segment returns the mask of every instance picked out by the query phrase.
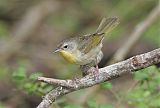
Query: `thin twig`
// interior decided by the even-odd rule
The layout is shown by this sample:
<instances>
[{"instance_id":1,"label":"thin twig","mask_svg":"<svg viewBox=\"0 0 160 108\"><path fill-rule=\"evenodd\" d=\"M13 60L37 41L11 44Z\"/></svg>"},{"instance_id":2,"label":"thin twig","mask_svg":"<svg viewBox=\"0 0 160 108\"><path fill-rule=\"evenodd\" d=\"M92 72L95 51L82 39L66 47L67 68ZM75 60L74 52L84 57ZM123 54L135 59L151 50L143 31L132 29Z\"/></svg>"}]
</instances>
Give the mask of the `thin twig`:
<instances>
[{"instance_id":1,"label":"thin twig","mask_svg":"<svg viewBox=\"0 0 160 108\"><path fill-rule=\"evenodd\" d=\"M38 80L41 81L45 82L49 84L63 86L71 88L74 88L76 86L71 84L72 82L72 80L63 80L51 78L42 77L38 77Z\"/></svg>"},{"instance_id":2,"label":"thin twig","mask_svg":"<svg viewBox=\"0 0 160 108\"><path fill-rule=\"evenodd\" d=\"M103 68L99 69L99 73L95 75L94 74L90 74L80 79L78 79L78 81L71 80L70 82L71 86L73 84L75 87L72 88L68 87L68 83L67 85L63 84L63 86L60 86L55 89L51 91L47 94L46 95L43 99L41 103L39 104L37 108L48 108L57 98L61 96L77 90L90 87L100 83L106 81L116 78L125 73L131 73L141 69L145 68L154 64L160 63L160 48L159 48L150 52L135 56L124 61L118 63L112 64L114 65L107 66ZM56 82L52 82L55 83L57 85L59 85L60 84ZM64 81L66 80L61 80Z\"/></svg>"}]
</instances>

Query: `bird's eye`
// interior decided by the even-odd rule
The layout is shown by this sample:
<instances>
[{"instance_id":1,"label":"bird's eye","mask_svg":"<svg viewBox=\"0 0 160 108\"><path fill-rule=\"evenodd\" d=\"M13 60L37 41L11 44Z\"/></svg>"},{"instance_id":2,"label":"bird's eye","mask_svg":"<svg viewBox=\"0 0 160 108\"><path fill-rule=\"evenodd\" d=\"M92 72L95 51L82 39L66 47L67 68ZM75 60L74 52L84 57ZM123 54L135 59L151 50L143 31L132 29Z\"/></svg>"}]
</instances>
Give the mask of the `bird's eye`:
<instances>
[{"instance_id":1,"label":"bird's eye","mask_svg":"<svg viewBox=\"0 0 160 108\"><path fill-rule=\"evenodd\" d=\"M68 45L65 45L64 48L68 48Z\"/></svg>"}]
</instances>

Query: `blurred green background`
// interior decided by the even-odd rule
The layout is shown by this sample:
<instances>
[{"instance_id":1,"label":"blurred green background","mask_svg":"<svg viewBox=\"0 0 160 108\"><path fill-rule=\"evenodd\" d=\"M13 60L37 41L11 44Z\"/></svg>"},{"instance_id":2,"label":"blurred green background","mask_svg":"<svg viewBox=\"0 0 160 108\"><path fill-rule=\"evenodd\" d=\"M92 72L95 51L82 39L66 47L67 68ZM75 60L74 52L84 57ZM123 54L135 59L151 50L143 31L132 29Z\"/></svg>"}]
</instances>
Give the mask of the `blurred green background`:
<instances>
[{"instance_id":1,"label":"blurred green background","mask_svg":"<svg viewBox=\"0 0 160 108\"><path fill-rule=\"evenodd\" d=\"M81 77L81 73L78 66L69 64L61 57L51 52L56 48L56 46L61 40L71 36L83 35L94 32L98 26L99 23L103 17L107 17L116 16L120 18L120 23L117 28L112 31L109 35L105 37L103 49L104 57L102 61L99 65L101 67L105 66L112 58L114 54L129 38L137 25L144 21L152 11L159 4L159 0L0 0L0 108L35 108L41 101L41 97L55 87L36 81L37 76L43 76L64 79L77 77ZM58 99L56 101L50 108L160 108L160 71L157 65L142 70L132 75L126 75L108 82L86 89L69 94ZM160 21L158 17L142 34L141 37L129 52L125 58L142 53L147 52L160 47Z\"/></svg>"}]
</instances>

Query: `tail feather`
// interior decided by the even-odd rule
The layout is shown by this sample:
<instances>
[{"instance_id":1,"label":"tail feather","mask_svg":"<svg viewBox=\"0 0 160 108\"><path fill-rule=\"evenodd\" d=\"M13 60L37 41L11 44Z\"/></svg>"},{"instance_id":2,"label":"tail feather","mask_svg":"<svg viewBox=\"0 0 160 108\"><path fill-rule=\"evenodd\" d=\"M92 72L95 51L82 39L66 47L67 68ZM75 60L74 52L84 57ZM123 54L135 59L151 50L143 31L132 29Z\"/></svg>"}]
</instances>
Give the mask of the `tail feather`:
<instances>
[{"instance_id":1,"label":"tail feather","mask_svg":"<svg viewBox=\"0 0 160 108\"><path fill-rule=\"evenodd\" d=\"M119 23L119 19L117 17L113 17L107 18L104 17L101 22L99 26L96 31L96 33L101 33L99 34L103 33L107 34L108 33L116 27Z\"/></svg>"}]
</instances>

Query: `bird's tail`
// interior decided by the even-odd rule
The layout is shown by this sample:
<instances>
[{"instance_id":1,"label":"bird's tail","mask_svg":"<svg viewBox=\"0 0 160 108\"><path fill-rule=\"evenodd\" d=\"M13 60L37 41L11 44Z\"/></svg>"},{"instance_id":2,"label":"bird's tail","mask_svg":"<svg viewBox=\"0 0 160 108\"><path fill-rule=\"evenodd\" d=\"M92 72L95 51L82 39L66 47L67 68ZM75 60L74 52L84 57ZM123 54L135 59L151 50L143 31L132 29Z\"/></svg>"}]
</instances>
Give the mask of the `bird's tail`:
<instances>
[{"instance_id":1,"label":"bird's tail","mask_svg":"<svg viewBox=\"0 0 160 108\"><path fill-rule=\"evenodd\" d=\"M108 33L116 27L119 23L119 19L117 17L113 17L107 18L104 17L101 21L99 26L96 31L96 33L100 33L99 34L103 33L107 34Z\"/></svg>"}]
</instances>

